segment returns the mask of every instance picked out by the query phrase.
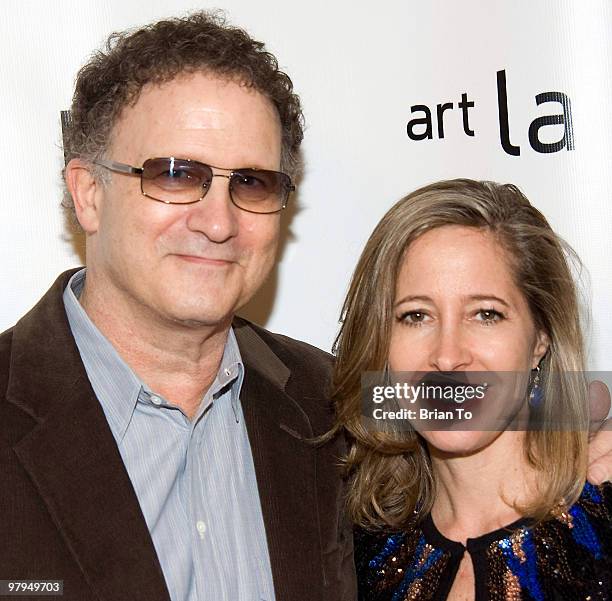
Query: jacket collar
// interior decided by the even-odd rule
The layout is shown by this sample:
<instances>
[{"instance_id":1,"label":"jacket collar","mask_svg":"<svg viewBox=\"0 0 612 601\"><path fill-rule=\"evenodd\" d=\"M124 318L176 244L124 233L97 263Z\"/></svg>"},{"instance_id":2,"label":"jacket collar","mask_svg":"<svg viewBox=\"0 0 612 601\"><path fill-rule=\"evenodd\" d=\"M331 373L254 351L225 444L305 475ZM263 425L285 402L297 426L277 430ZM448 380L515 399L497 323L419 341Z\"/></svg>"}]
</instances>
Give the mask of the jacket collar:
<instances>
[{"instance_id":1,"label":"jacket collar","mask_svg":"<svg viewBox=\"0 0 612 601\"><path fill-rule=\"evenodd\" d=\"M322 586L325 581L319 523L316 446L308 440L313 437L313 429L307 415L300 404L287 392L292 373L247 321L236 319L233 324L246 370L241 398L254 461L277 599L321 599L324 593Z\"/></svg>"},{"instance_id":2,"label":"jacket collar","mask_svg":"<svg viewBox=\"0 0 612 601\"><path fill-rule=\"evenodd\" d=\"M36 420L37 425L13 447L16 455L31 478L67 545L96 595L104 601L126 598L141 601L170 600L159 562L136 496L101 407L94 395L69 328L62 300L63 291L74 270L61 275L43 298L14 328L7 398Z\"/></svg>"}]
</instances>

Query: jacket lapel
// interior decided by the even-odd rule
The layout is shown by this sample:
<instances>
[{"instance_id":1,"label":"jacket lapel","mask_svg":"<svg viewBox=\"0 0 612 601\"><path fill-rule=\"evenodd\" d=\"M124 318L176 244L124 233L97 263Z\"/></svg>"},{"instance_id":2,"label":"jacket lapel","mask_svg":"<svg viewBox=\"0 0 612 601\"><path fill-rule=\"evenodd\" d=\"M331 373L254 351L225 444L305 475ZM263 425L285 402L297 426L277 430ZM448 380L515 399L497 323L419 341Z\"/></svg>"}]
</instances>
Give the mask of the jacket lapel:
<instances>
[{"instance_id":1,"label":"jacket lapel","mask_svg":"<svg viewBox=\"0 0 612 601\"><path fill-rule=\"evenodd\" d=\"M15 445L14 452L31 478L48 510L90 586L102 601L115 601L119 599L170 601L160 565L134 490L101 407L92 390L68 324L61 295L73 271L61 275L47 294L14 328L10 375L7 398L37 421L35 427Z\"/></svg>"},{"instance_id":2,"label":"jacket lapel","mask_svg":"<svg viewBox=\"0 0 612 601\"><path fill-rule=\"evenodd\" d=\"M277 599L319 599L323 595L321 585L324 579L319 531L316 480L316 448L306 440L314 435L309 419L298 403L285 392L285 386L290 376L290 371L251 327L243 322L235 322L234 326L245 369L245 376L241 394L241 399L254 461Z\"/></svg>"}]
</instances>

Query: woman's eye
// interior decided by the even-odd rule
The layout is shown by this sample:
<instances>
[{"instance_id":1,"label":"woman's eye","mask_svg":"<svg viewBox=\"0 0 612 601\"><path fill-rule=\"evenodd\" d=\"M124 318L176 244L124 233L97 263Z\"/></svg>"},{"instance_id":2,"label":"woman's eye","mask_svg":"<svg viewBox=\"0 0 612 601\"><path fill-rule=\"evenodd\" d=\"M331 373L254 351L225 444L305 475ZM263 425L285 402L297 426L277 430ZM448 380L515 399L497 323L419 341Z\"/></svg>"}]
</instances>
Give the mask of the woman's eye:
<instances>
[{"instance_id":1,"label":"woman's eye","mask_svg":"<svg viewBox=\"0 0 612 601\"><path fill-rule=\"evenodd\" d=\"M483 324L488 325L498 322L505 318L503 314L493 309L479 309L476 315L479 321L483 322Z\"/></svg>"},{"instance_id":2,"label":"woman's eye","mask_svg":"<svg viewBox=\"0 0 612 601\"><path fill-rule=\"evenodd\" d=\"M427 316L425 312L419 311L410 311L404 313L399 316L398 321L407 325L413 326L417 326L423 323L423 322Z\"/></svg>"}]
</instances>

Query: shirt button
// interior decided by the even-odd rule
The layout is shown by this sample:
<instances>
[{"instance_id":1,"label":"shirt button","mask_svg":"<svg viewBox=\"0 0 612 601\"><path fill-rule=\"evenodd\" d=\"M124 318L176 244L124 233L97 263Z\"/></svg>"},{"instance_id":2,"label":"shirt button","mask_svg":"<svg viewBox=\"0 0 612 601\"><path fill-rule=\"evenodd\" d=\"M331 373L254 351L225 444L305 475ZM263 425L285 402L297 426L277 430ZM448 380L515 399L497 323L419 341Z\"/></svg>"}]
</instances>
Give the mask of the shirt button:
<instances>
[{"instance_id":1,"label":"shirt button","mask_svg":"<svg viewBox=\"0 0 612 601\"><path fill-rule=\"evenodd\" d=\"M159 396L155 395L151 395L150 398L150 400L154 405L159 406L161 405L163 401L162 400Z\"/></svg>"},{"instance_id":2,"label":"shirt button","mask_svg":"<svg viewBox=\"0 0 612 601\"><path fill-rule=\"evenodd\" d=\"M200 538L203 539L206 531L206 526L205 522L200 520L196 523L196 527L198 531Z\"/></svg>"},{"instance_id":3,"label":"shirt button","mask_svg":"<svg viewBox=\"0 0 612 601\"><path fill-rule=\"evenodd\" d=\"M226 368L224 371L225 375L229 377L230 375L231 377L232 371L228 368Z\"/></svg>"}]
</instances>

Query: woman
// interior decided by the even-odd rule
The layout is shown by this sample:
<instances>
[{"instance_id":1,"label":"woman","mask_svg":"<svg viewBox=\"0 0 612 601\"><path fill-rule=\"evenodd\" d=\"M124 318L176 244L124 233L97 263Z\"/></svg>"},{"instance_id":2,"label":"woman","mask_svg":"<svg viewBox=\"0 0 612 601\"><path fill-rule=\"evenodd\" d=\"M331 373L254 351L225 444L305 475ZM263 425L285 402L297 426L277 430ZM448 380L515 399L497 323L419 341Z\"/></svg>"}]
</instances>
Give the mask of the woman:
<instances>
[{"instance_id":1,"label":"woman","mask_svg":"<svg viewBox=\"0 0 612 601\"><path fill-rule=\"evenodd\" d=\"M351 443L346 462L352 478L347 506L356 524L356 558L361 600L451 599L502 600L608 599L612 593L612 494L609 485L597 487L585 483L588 424L584 356L577 295L569 264L572 254L551 229L546 220L514 186L455 179L427 186L402 199L384 216L367 243L353 277L343 311L343 323L336 342L337 359L334 383L339 427L346 429ZM414 383L461 374L465 384L475 374L491 374L482 399L472 406L478 428L412 417L374 422L363 415L361 374L377 370L389 381L398 371ZM513 385L499 383L502 374L514 374Z\"/></svg>"}]
</instances>

